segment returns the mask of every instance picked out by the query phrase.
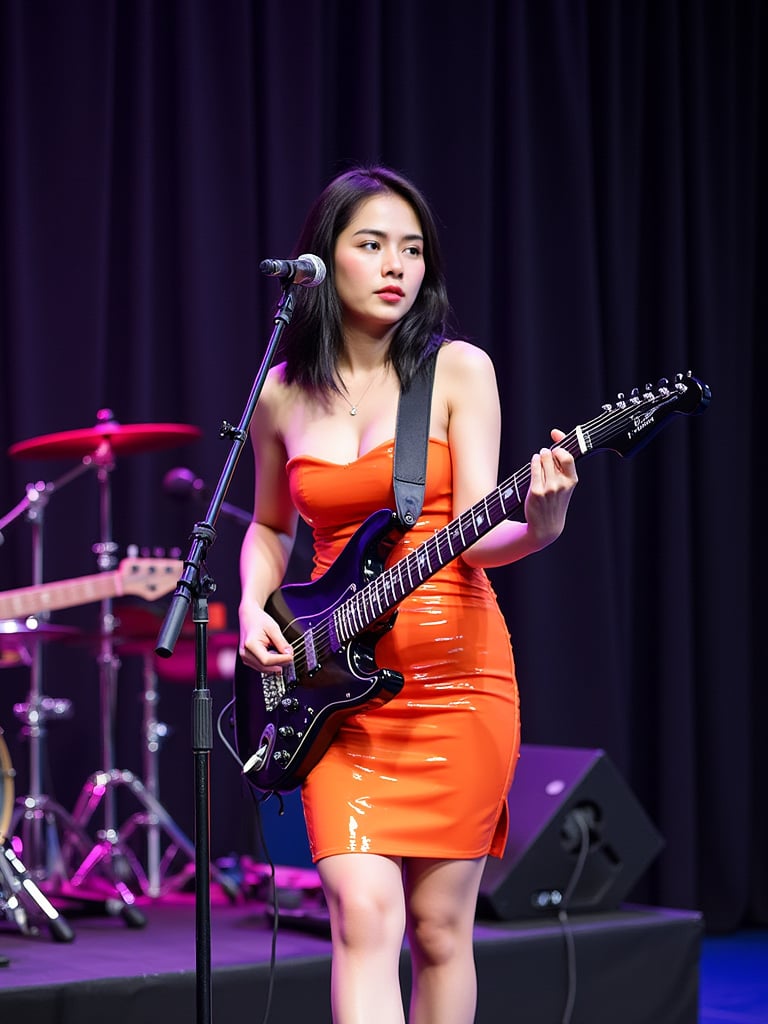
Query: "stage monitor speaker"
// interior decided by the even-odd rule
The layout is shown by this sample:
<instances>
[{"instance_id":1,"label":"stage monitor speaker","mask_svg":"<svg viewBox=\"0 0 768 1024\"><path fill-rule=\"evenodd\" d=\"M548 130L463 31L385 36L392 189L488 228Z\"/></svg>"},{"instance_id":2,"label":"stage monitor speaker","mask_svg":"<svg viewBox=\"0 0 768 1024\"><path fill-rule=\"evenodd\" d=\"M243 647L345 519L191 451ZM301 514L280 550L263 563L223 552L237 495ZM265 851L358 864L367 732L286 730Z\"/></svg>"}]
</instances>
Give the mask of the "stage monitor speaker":
<instances>
[{"instance_id":1,"label":"stage monitor speaker","mask_svg":"<svg viewBox=\"0 0 768 1024\"><path fill-rule=\"evenodd\" d=\"M664 846L664 841L603 750L531 745L523 744L508 802L510 825L508 843L503 859L489 857L483 877L478 902L478 917L505 920L552 917L564 909L577 914L616 909ZM566 907L562 903L571 888Z\"/></svg>"}]
</instances>

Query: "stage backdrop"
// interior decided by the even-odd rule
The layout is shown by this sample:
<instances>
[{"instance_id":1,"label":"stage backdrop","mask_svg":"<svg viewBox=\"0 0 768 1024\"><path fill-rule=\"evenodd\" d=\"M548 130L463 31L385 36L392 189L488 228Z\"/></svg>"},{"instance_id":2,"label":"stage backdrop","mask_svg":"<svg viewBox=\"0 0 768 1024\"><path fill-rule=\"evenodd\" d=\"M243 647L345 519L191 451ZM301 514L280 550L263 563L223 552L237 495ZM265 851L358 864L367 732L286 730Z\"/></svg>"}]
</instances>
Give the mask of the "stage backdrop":
<instances>
[{"instance_id":1,"label":"stage backdrop","mask_svg":"<svg viewBox=\"0 0 768 1024\"><path fill-rule=\"evenodd\" d=\"M258 272L262 258L289 256L307 206L329 177L353 161L385 161L413 177L431 198L440 219L457 330L489 351L497 368L504 411L502 473L521 467L557 425L568 430L631 390L690 369L712 387L712 405L703 417L680 417L632 461L604 453L584 461L565 536L548 551L493 575L513 638L521 680L525 742L605 748L667 841L636 897L669 906L702 909L711 929L768 921L766 695L757 607L766 546L755 499L765 466L761 410L766 328L766 7L761 2L590 2L307 0L303 3L182 0L3 0L0 4L0 454L0 589L57 579L100 572L99 554L188 552L191 530L208 506L167 494L164 475L181 466L214 487L232 447L219 433L222 420L238 423L265 353L280 288ZM52 619L77 629L76 642L47 642L41 658L43 692L72 702L72 716L49 722L42 790L71 808L90 772L105 765L99 605L55 613ZM11 446L51 433L91 428L105 409L123 424L172 424L199 427L200 439L160 450L123 451L106 468L78 456L12 458ZM192 831L191 672L183 682L160 680L159 716L171 729L160 753L160 796L182 828ZM224 744L217 739L211 760L212 852L261 854L253 810ZM116 766L143 773L142 645L123 647L114 709ZM0 724L16 767L18 792L28 792L30 753L13 706L27 698L30 668L8 665L0 673ZM221 516L207 563L231 631L236 626L239 519ZM267 829L277 862L305 857L297 803L290 800L285 820L272 813ZM253 480L247 449L226 497L248 511ZM37 482L52 485L34 517L8 515ZM210 682L217 716L231 695L227 674Z\"/></svg>"}]
</instances>

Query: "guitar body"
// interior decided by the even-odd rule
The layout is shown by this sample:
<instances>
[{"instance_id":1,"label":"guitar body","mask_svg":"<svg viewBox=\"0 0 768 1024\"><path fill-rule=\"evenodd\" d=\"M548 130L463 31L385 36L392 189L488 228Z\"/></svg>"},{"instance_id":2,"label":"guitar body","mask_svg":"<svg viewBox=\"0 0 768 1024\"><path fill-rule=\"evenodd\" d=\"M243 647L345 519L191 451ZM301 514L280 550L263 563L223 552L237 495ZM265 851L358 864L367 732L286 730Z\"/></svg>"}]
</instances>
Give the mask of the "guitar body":
<instances>
[{"instance_id":1,"label":"guitar body","mask_svg":"<svg viewBox=\"0 0 768 1024\"><path fill-rule=\"evenodd\" d=\"M399 673L376 666L375 647L379 638L393 626L396 616L394 611L348 642L318 653L317 666L297 667L296 680L264 674L249 668L238 658L235 673L235 740L248 782L264 792L292 790L297 787L324 753L340 725L350 715L385 704L402 689L403 679ZM289 643L316 631L324 633L324 626L336 610L383 571L386 556L393 546L396 517L392 511L383 508L369 517L349 541L338 558L324 575L311 583L287 585L273 592L265 608L276 619Z\"/></svg>"}]
</instances>

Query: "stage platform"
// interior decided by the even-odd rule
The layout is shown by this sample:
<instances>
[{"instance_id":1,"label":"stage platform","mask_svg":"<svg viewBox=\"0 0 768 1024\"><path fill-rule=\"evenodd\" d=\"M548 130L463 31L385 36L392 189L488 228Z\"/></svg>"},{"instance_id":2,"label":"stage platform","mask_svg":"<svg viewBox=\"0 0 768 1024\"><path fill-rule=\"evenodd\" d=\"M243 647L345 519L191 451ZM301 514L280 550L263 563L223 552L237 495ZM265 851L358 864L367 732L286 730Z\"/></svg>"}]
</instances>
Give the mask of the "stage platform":
<instances>
[{"instance_id":1,"label":"stage platform","mask_svg":"<svg viewBox=\"0 0 768 1024\"><path fill-rule=\"evenodd\" d=\"M146 922L143 927L131 927L120 917L67 917L75 936L71 942L55 941L45 928L36 935L24 934L10 922L0 922L0 953L11 961L0 970L0 1018L4 1024L167 1024L199 1020L195 894L183 893L139 902ZM570 917L568 926L575 956L575 1003L571 1024L698 1024L698 968L703 925L699 914L662 908L623 906L616 911ZM212 1024L263 1024L272 980L272 997L267 1024L329 1024L330 944L321 918L311 915L302 928L296 921L283 920L276 935L274 975L271 970L273 932L268 905L250 898L233 901L213 892L210 923ZM477 1024L561 1024L569 992L568 945L560 922L550 921L477 922L475 943L480 991ZM401 968L407 990L410 974L404 951Z\"/></svg>"}]
</instances>

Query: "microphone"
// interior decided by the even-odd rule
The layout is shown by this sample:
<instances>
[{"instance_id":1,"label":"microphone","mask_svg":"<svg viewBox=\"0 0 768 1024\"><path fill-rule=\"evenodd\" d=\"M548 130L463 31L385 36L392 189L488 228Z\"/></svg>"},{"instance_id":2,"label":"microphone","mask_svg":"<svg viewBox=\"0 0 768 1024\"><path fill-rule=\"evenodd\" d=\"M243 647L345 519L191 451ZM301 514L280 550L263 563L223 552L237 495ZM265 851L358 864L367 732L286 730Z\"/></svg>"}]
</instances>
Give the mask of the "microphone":
<instances>
[{"instance_id":1,"label":"microphone","mask_svg":"<svg viewBox=\"0 0 768 1024\"><path fill-rule=\"evenodd\" d=\"M163 487L166 493L179 498L193 497L201 501L208 499L209 491L204 481L195 475L191 469L183 467L177 467L168 471L163 478ZM245 510L223 501L220 507L220 512L245 525L249 525L252 517Z\"/></svg>"},{"instance_id":2,"label":"microphone","mask_svg":"<svg viewBox=\"0 0 768 1024\"><path fill-rule=\"evenodd\" d=\"M163 480L163 486L166 493L180 497L185 497L193 494L197 496L206 494L206 488L203 480L195 476L192 470L184 467L177 467L167 472Z\"/></svg>"},{"instance_id":3,"label":"microphone","mask_svg":"<svg viewBox=\"0 0 768 1024\"><path fill-rule=\"evenodd\" d=\"M326 268L324 262L317 256L310 254L304 254L293 260L265 259L260 264L260 271L267 276L275 276L288 281L293 284L309 287L315 287L321 284L326 276Z\"/></svg>"}]
</instances>

